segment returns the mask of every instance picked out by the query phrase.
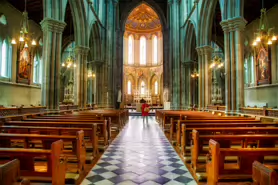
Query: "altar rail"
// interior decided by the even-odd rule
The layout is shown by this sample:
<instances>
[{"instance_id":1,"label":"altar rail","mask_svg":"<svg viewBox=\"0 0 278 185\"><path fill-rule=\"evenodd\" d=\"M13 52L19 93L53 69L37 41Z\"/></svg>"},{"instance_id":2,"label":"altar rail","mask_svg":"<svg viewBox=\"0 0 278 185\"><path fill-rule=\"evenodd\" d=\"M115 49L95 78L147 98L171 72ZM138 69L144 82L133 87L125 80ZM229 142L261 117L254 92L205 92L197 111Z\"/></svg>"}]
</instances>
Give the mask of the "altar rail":
<instances>
[{"instance_id":1,"label":"altar rail","mask_svg":"<svg viewBox=\"0 0 278 185\"><path fill-rule=\"evenodd\" d=\"M19 108L15 107L9 108L0 108L0 117L11 116L21 115L29 113L37 113L44 112L46 111L46 107L40 106L32 107L23 107ZM78 105L60 105L60 110L79 110Z\"/></svg>"},{"instance_id":2,"label":"altar rail","mask_svg":"<svg viewBox=\"0 0 278 185\"><path fill-rule=\"evenodd\" d=\"M221 111L225 111L226 107L226 106L213 105L209 105L208 104L207 109L211 111L217 111L215 110Z\"/></svg>"}]
</instances>

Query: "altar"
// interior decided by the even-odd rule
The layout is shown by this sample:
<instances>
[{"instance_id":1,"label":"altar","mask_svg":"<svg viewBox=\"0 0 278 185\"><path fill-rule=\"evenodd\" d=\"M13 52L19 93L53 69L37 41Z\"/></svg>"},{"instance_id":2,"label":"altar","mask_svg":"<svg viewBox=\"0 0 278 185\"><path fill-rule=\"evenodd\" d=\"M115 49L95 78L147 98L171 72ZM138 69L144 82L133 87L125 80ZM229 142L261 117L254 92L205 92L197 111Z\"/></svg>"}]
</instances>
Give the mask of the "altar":
<instances>
[{"instance_id":1,"label":"altar","mask_svg":"<svg viewBox=\"0 0 278 185\"><path fill-rule=\"evenodd\" d=\"M146 103L151 105L152 103L152 98L151 93L147 90L146 92L142 94L140 93L138 92L140 91L135 91L133 100L134 102L135 104L136 102L136 106L137 108L137 104L141 102L139 101L142 100L142 99L146 101Z\"/></svg>"}]
</instances>

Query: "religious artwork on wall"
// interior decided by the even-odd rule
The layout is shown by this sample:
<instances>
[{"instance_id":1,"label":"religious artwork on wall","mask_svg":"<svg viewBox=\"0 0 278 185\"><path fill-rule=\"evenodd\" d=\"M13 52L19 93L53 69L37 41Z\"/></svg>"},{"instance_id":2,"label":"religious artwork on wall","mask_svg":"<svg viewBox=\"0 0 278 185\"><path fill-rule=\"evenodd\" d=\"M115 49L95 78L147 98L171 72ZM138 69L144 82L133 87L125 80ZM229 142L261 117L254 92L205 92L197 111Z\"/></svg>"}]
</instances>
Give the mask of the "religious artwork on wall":
<instances>
[{"instance_id":1,"label":"religious artwork on wall","mask_svg":"<svg viewBox=\"0 0 278 185\"><path fill-rule=\"evenodd\" d=\"M270 55L270 51L267 51L263 48L261 48L258 53L257 58L257 85L268 84L272 83L271 82L271 70Z\"/></svg>"},{"instance_id":2,"label":"religious artwork on wall","mask_svg":"<svg viewBox=\"0 0 278 185\"><path fill-rule=\"evenodd\" d=\"M30 84L31 65L31 57L30 52L28 48L29 47L25 47L20 51L19 56L19 58L17 68L17 82L19 83L23 83Z\"/></svg>"}]
</instances>

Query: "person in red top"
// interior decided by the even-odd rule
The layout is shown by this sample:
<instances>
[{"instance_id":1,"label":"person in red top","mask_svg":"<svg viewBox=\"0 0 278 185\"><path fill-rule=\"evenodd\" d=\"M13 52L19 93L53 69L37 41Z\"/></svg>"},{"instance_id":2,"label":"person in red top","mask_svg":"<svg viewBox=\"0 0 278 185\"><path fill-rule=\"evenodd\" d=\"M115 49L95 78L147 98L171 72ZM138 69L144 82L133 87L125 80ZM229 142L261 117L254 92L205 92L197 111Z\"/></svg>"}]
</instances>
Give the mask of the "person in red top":
<instances>
[{"instance_id":1,"label":"person in red top","mask_svg":"<svg viewBox=\"0 0 278 185\"><path fill-rule=\"evenodd\" d=\"M143 124L145 122L145 118L147 123L148 123L149 110L150 110L149 106L146 102L145 99L142 105L142 110Z\"/></svg>"}]
</instances>

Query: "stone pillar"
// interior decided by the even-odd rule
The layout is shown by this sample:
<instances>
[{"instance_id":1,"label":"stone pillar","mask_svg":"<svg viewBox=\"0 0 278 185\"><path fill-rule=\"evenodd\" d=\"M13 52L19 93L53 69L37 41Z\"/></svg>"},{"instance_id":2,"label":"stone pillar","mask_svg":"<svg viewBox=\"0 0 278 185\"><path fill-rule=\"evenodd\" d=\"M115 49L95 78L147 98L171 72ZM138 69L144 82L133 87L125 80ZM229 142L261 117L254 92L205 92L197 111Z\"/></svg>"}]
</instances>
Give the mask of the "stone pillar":
<instances>
[{"instance_id":1,"label":"stone pillar","mask_svg":"<svg viewBox=\"0 0 278 185\"><path fill-rule=\"evenodd\" d=\"M277 54L278 49L277 45L278 46L276 42L273 42L272 46L271 47L271 70L272 78L271 76L272 80L272 84L274 84L278 83L277 74L277 61L278 63L277 59L278 61Z\"/></svg>"},{"instance_id":2,"label":"stone pillar","mask_svg":"<svg viewBox=\"0 0 278 185\"><path fill-rule=\"evenodd\" d=\"M92 93L93 95L93 76L92 76L88 78L88 83L87 81L88 86L87 91L87 100L88 104L92 104L93 102ZM93 74L92 63L89 63L88 66L88 75L89 73L90 71L92 75Z\"/></svg>"},{"instance_id":3,"label":"stone pillar","mask_svg":"<svg viewBox=\"0 0 278 185\"><path fill-rule=\"evenodd\" d=\"M203 64L205 65L203 66L204 72L204 82L205 86L204 93L205 91L204 98L204 107L202 108L206 109L207 107L207 106L211 104L211 97L212 91L211 93L212 79L212 72L210 68L211 61L213 49L211 46L204 46L203 48L204 60Z\"/></svg>"},{"instance_id":4,"label":"stone pillar","mask_svg":"<svg viewBox=\"0 0 278 185\"><path fill-rule=\"evenodd\" d=\"M203 52L202 48L196 48L198 55L198 69L199 73L198 82L198 95L199 99L198 97L199 103L198 101L199 105L198 106L201 111L203 108L203 103L204 99L203 98L204 91L204 87L203 83L204 85L203 78L204 74L203 73Z\"/></svg>"},{"instance_id":5,"label":"stone pillar","mask_svg":"<svg viewBox=\"0 0 278 185\"><path fill-rule=\"evenodd\" d=\"M240 18L238 19L234 19L235 34L235 38L236 56L236 77L235 75L236 83L236 101L235 110L238 112L240 112L240 108L243 107L244 107L245 103L244 102L244 37L243 39L244 35L243 36L245 26L247 22L243 19L245 18Z\"/></svg>"},{"instance_id":6,"label":"stone pillar","mask_svg":"<svg viewBox=\"0 0 278 185\"><path fill-rule=\"evenodd\" d=\"M192 101L192 79L191 75L192 73L192 69L193 63L189 63L186 68L187 69L186 73L187 72L186 80L187 84L187 95L188 99L186 103L187 108L189 108Z\"/></svg>"},{"instance_id":7,"label":"stone pillar","mask_svg":"<svg viewBox=\"0 0 278 185\"><path fill-rule=\"evenodd\" d=\"M171 10L170 12L171 16L170 22L172 22L171 26L170 27L170 34L172 38L170 43L172 48L170 52L170 62L172 62L172 71L173 76L172 85L173 83L172 90L172 109L179 109L180 107L181 102L180 95L180 90L181 82L180 84L181 77L180 68L181 70L179 43L180 43L179 34L180 29L179 26L180 26L179 21L180 21L179 14L179 0L168 0L169 5Z\"/></svg>"},{"instance_id":8,"label":"stone pillar","mask_svg":"<svg viewBox=\"0 0 278 185\"><path fill-rule=\"evenodd\" d=\"M187 76L187 71L186 67L187 67L185 62L183 62L181 68L182 66L181 71L182 71L181 74L181 109L185 109L186 105L186 99L188 98L186 93L188 85L187 84L186 78Z\"/></svg>"},{"instance_id":9,"label":"stone pillar","mask_svg":"<svg viewBox=\"0 0 278 185\"><path fill-rule=\"evenodd\" d=\"M60 71L61 57L61 53L62 33L66 25L64 22L49 18L45 18L41 23L41 25L43 32L43 44L44 42L43 51L43 55L42 59L44 67L43 73L42 84L42 105L45 106L47 110L59 110L59 101L60 79Z\"/></svg>"},{"instance_id":10,"label":"stone pillar","mask_svg":"<svg viewBox=\"0 0 278 185\"><path fill-rule=\"evenodd\" d=\"M75 49L75 53L77 66L75 69L75 75L76 83L74 84L76 89L76 94L75 96L76 102L80 109L81 108L86 108L87 98L87 57L89 49L89 48L82 46L76 46Z\"/></svg>"},{"instance_id":11,"label":"stone pillar","mask_svg":"<svg viewBox=\"0 0 278 185\"><path fill-rule=\"evenodd\" d=\"M236 17L236 18L225 20L220 23L224 32L224 41L225 51L224 49L225 57L225 74L226 72L225 80L226 114L235 114L239 111L240 107L244 106L244 58L243 54L244 50L243 39L243 31L247 22L241 17Z\"/></svg>"}]
</instances>

